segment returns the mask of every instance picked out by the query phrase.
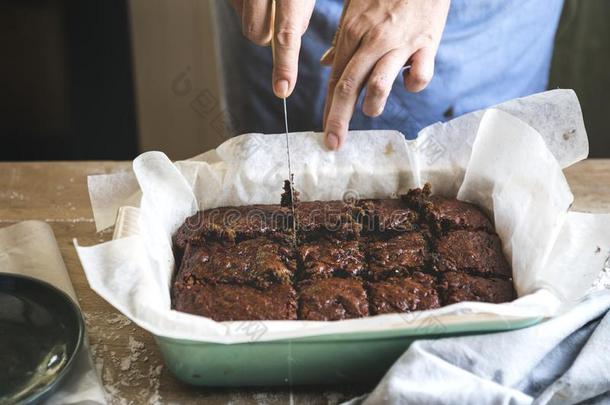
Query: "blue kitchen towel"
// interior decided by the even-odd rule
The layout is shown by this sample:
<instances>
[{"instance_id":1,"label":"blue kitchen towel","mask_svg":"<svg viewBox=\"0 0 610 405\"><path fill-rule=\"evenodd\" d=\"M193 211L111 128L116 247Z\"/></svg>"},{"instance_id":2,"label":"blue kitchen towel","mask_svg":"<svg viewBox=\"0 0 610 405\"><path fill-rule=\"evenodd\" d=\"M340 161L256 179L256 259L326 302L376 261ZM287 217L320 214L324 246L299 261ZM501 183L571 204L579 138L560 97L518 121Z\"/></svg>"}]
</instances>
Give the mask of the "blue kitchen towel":
<instances>
[{"instance_id":1,"label":"blue kitchen towel","mask_svg":"<svg viewBox=\"0 0 610 405\"><path fill-rule=\"evenodd\" d=\"M610 404L610 289L591 294L564 314L532 327L508 332L432 340L417 340L396 362L373 391L369 394L352 400L350 404L376 404L381 403L426 404L569 404L585 402L589 404Z\"/></svg>"}]
</instances>

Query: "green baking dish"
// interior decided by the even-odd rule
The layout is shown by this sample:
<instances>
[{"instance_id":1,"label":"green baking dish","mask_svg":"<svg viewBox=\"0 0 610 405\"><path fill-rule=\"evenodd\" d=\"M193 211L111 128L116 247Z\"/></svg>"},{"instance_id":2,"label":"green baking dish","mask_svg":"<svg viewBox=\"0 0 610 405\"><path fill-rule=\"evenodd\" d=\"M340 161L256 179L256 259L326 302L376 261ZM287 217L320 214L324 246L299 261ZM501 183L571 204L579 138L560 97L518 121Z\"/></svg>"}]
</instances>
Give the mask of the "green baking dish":
<instances>
[{"instance_id":1,"label":"green baking dish","mask_svg":"<svg viewBox=\"0 0 610 405\"><path fill-rule=\"evenodd\" d=\"M542 321L543 317L493 317L484 316L455 316L448 322L427 321L416 327L396 330L325 335L288 340L262 341L234 344L217 344L155 336L167 367L179 379L190 384L204 386L262 386L328 384L367 382L377 381L415 339L428 339L511 330L530 326Z\"/></svg>"},{"instance_id":2,"label":"green baking dish","mask_svg":"<svg viewBox=\"0 0 610 405\"><path fill-rule=\"evenodd\" d=\"M262 341L260 327L263 323L259 321L234 322L235 326L247 326L253 333L241 330L251 338L249 343L223 344L181 339L154 335L168 369L179 379L190 384L202 386L264 386L340 384L378 381L415 339L431 339L510 330L530 326L542 321L544 317L518 316L502 316L486 314L468 314L421 317L419 311L401 315L405 325L388 324L385 329L383 325L372 331L321 335L285 340ZM133 234L133 221L129 221L129 216L138 215L137 208L122 207L119 211L113 240Z\"/></svg>"}]
</instances>

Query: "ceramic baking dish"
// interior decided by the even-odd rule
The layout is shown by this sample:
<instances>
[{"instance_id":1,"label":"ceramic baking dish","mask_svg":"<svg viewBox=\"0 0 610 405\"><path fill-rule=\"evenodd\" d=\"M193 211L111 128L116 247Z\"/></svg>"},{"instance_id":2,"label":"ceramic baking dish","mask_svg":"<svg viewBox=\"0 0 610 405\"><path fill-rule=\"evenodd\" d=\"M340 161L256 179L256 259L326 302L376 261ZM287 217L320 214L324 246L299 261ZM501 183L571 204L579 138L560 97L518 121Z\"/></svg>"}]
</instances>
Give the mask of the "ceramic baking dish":
<instances>
[{"instance_id":1,"label":"ceramic baking dish","mask_svg":"<svg viewBox=\"0 0 610 405\"><path fill-rule=\"evenodd\" d=\"M252 340L248 343L222 344L154 336L169 370L179 379L189 384L209 386L243 386L329 384L368 382L378 380L415 339L432 339L476 333L484 333L509 330L526 327L540 322L543 317L511 317L488 314L466 314L418 319L417 312L404 315L404 328L394 327L390 330L379 330L363 333L343 333L286 340L262 341L257 340L265 331L264 323L257 321L243 321L236 326L242 328ZM113 239L118 239L138 233L138 207L121 207L118 213Z\"/></svg>"}]
</instances>

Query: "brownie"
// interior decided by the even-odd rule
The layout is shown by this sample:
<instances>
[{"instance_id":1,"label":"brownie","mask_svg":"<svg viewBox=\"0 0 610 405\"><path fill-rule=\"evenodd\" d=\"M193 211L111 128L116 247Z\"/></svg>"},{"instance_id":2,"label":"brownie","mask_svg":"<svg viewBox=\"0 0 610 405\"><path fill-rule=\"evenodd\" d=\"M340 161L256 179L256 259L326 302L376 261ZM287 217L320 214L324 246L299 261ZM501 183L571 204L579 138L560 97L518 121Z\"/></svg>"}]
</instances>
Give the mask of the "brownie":
<instances>
[{"instance_id":1,"label":"brownie","mask_svg":"<svg viewBox=\"0 0 610 405\"><path fill-rule=\"evenodd\" d=\"M299 306L298 311L299 319L306 320L325 321L338 320L368 316L368 302L366 292L361 281L353 278L325 278L327 279L311 280L304 281L299 284Z\"/></svg>"},{"instance_id":2,"label":"brownie","mask_svg":"<svg viewBox=\"0 0 610 405\"><path fill-rule=\"evenodd\" d=\"M202 246L188 244L183 258L178 278L182 280L187 280L191 277L200 282L217 283L248 284L260 287L265 287L274 283L290 284L296 270L296 260L291 247L286 244L267 239L261 237L228 244L212 243Z\"/></svg>"},{"instance_id":3,"label":"brownie","mask_svg":"<svg viewBox=\"0 0 610 405\"><path fill-rule=\"evenodd\" d=\"M292 215L289 208L273 205L250 205L252 206L222 207L200 211L186 219L185 223L174 233L173 242L178 249L185 249L187 243L202 244L210 240L218 240L229 241L250 239L265 235L288 234L292 231Z\"/></svg>"},{"instance_id":4,"label":"brownie","mask_svg":"<svg viewBox=\"0 0 610 405\"><path fill-rule=\"evenodd\" d=\"M302 267L301 278L324 278L336 276L347 277L358 277L364 272L365 266L365 259L363 250L359 241L353 240L346 241L329 237L324 237L303 244L298 248L299 256Z\"/></svg>"},{"instance_id":5,"label":"brownie","mask_svg":"<svg viewBox=\"0 0 610 405\"><path fill-rule=\"evenodd\" d=\"M393 277L383 281L368 283L367 289L370 303L370 310L371 314L378 314L402 312L406 312L431 309L440 307L440 302L438 294L436 290L436 281L433 276L420 272L414 272L412 275L403 277Z\"/></svg>"},{"instance_id":6,"label":"brownie","mask_svg":"<svg viewBox=\"0 0 610 405\"><path fill-rule=\"evenodd\" d=\"M294 176L295 175L291 174L291 180L284 180L283 193L281 194L280 205L284 207L292 208L293 204L295 207L300 201L300 193L294 189Z\"/></svg>"},{"instance_id":7,"label":"brownie","mask_svg":"<svg viewBox=\"0 0 610 405\"><path fill-rule=\"evenodd\" d=\"M483 230L493 233L494 229L493 224L484 212L477 206L473 204L455 199L441 196L432 196L430 183L426 183L425 187L410 190L407 194L401 197L405 204L411 208L419 212L434 231L441 234L453 230Z\"/></svg>"},{"instance_id":8,"label":"brownie","mask_svg":"<svg viewBox=\"0 0 610 405\"><path fill-rule=\"evenodd\" d=\"M299 202L296 207L297 229L300 240L305 241L318 238L318 237L331 234L336 238L345 240L357 238L359 236L361 227L354 218L354 206L340 201L312 201L310 202Z\"/></svg>"},{"instance_id":9,"label":"brownie","mask_svg":"<svg viewBox=\"0 0 610 405\"><path fill-rule=\"evenodd\" d=\"M377 280L396 275L405 275L415 270L421 270L426 264L428 256L428 244L425 238L421 232L409 232L388 236L390 237L381 236L371 237L367 246L369 267L368 272L369 279Z\"/></svg>"},{"instance_id":10,"label":"brownie","mask_svg":"<svg viewBox=\"0 0 610 405\"><path fill-rule=\"evenodd\" d=\"M364 233L393 231L400 232L411 231L415 229L418 218L416 211L408 207L404 201L400 199L369 199L357 201L357 205L360 217L358 221L362 223L362 228Z\"/></svg>"},{"instance_id":11,"label":"brownie","mask_svg":"<svg viewBox=\"0 0 610 405\"><path fill-rule=\"evenodd\" d=\"M489 276L496 276L504 278L510 278L512 273L509 265L506 260L502 251L501 241L497 235L488 233L483 231L467 231L462 230L450 232L436 241L436 252L434 260L434 266L435 270L443 272L452 271L457 271Z\"/></svg>"},{"instance_id":12,"label":"brownie","mask_svg":"<svg viewBox=\"0 0 610 405\"><path fill-rule=\"evenodd\" d=\"M433 229L440 233L458 229L467 230L483 230L489 232L494 232L494 227L489 219L480 208L473 204L461 201L454 198L449 198L438 196L431 196L424 208L424 215Z\"/></svg>"},{"instance_id":13,"label":"brownie","mask_svg":"<svg viewBox=\"0 0 610 405\"><path fill-rule=\"evenodd\" d=\"M249 286L243 285L217 284L196 284L190 285L180 282L174 283L172 305L175 310L208 317L218 321L251 320L293 320L297 318L296 303L296 293L291 285L283 284L275 284L264 290Z\"/></svg>"},{"instance_id":14,"label":"brownie","mask_svg":"<svg viewBox=\"0 0 610 405\"><path fill-rule=\"evenodd\" d=\"M477 301L495 303L499 303L512 301L516 296L513 286L512 281L498 278L488 278L450 271L441 275L441 280L440 287L439 287L444 305L465 301Z\"/></svg>"},{"instance_id":15,"label":"brownie","mask_svg":"<svg viewBox=\"0 0 610 405\"><path fill-rule=\"evenodd\" d=\"M171 290L172 309L205 316L218 321L293 319L324 321L347 319L379 314L426 310L461 301L505 302L515 298L510 267L502 251L500 239L495 233L492 222L477 206L451 198L431 195L431 185L412 190L398 198L370 199L355 201L322 201L300 202L298 193L287 179L278 205L258 205L235 207L223 207L202 211L188 218L172 237L177 271Z\"/></svg>"}]
</instances>

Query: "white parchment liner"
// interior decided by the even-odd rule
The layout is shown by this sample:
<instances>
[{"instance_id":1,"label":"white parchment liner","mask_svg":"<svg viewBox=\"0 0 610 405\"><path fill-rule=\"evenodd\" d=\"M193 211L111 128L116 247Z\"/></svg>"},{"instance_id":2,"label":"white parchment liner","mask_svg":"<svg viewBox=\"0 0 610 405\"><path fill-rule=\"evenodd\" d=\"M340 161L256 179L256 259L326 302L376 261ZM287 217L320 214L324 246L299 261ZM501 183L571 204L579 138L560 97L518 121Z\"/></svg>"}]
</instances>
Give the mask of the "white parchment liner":
<instances>
[{"instance_id":1,"label":"white parchment liner","mask_svg":"<svg viewBox=\"0 0 610 405\"><path fill-rule=\"evenodd\" d=\"M419 326L428 317L434 317L435 323L467 321L469 314L489 314L500 317L530 317L553 316L586 293L603 268L610 242L610 215L568 212L573 198L561 169L586 157L588 145L578 100L571 90L555 90L501 104L495 108L466 115L444 124L436 124L422 130L416 141L405 141L403 135L394 131L352 131L344 148L337 152L327 152L323 145L321 133L290 134L296 185L304 201L340 199L347 192L366 198L392 196L430 180L435 193L454 196L480 205L493 217L506 254L512 264L515 284L520 298L507 304L462 303L419 313L416 325L409 316L394 314L335 322L263 321L265 333L256 339L269 340L341 333L402 329ZM145 152L134 161L133 172L89 177L90 196L98 230L111 225L120 206L140 204L140 234L89 247L76 247L91 287L109 302L139 325L156 335L209 342L234 343L252 341L251 332L239 322L220 322L170 310L169 286L174 266L170 237L186 217L201 209L219 206L278 202L283 179L287 176L284 135L247 134L228 140L218 148L190 160L173 163L161 152Z\"/></svg>"}]
</instances>

